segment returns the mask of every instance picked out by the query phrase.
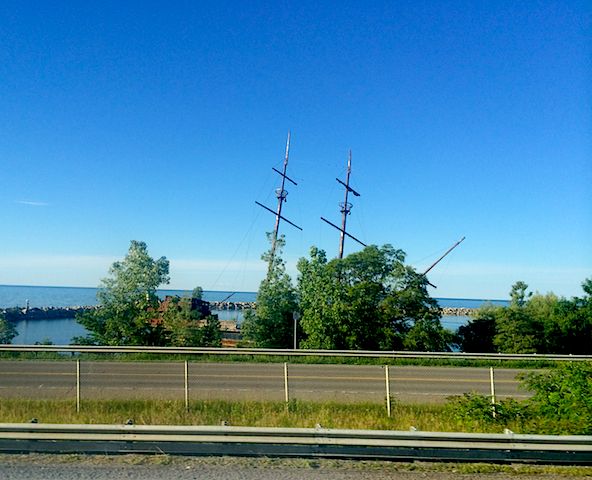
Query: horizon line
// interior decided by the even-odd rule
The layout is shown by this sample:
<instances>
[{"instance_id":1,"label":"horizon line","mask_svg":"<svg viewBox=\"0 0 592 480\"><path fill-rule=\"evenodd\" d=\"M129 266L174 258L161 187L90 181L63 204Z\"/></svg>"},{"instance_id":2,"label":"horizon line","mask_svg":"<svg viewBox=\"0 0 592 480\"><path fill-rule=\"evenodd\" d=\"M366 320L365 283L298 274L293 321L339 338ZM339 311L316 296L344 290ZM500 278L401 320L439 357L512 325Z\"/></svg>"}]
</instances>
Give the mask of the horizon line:
<instances>
[{"instance_id":1,"label":"horizon line","mask_svg":"<svg viewBox=\"0 0 592 480\"><path fill-rule=\"evenodd\" d=\"M101 287L55 285L33 285L11 284L0 284L0 287L16 287L39 288L62 288L85 289L98 289ZM454 297L438 297L434 296L431 298L442 300L474 300L486 302L491 301L505 302L509 301L508 299L480 298ZM256 291L223 290L210 290L204 289L204 292L245 293L252 293L257 294ZM194 289L174 288L157 288L157 291L185 291L190 292Z\"/></svg>"}]
</instances>

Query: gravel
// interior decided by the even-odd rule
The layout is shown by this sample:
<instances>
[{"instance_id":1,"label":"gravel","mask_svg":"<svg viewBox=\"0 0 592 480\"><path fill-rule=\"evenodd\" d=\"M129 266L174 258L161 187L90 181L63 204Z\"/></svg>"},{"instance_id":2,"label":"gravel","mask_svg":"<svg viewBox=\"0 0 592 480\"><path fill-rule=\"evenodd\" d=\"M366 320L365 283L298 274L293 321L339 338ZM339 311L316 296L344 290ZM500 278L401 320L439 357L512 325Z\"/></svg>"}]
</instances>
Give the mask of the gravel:
<instances>
[{"instance_id":1,"label":"gravel","mask_svg":"<svg viewBox=\"0 0 592 480\"><path fill-rule=\"evenodd\" d=\"M592 478L592 469L535 467L504 467L492 465L473 465L379 462L291 459L216 457L184 457L125 455L120 456L50 455L33 454L21 455L0 454L0 479L5 480L194 480L227 480L310 480L314 479L333 480L386 480L523 480Z\"/></svg>"}]
</instances>

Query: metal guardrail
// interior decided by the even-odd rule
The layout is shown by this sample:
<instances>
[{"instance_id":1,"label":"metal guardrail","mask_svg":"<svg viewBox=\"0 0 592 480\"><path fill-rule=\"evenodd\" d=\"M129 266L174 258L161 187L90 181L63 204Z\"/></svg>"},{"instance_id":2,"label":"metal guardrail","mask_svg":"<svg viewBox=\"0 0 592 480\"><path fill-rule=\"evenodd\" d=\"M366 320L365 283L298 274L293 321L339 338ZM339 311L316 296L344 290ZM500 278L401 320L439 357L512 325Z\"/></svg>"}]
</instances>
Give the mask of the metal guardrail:
<instances>
[{"instance_id":1,"label":"metal guardrail","mask_svg":"<svg viewBox=\"0 0 592 480\"><path fill-rule=\"evenodd\" d=\"M164 454L311 457L400 460L516 462L578 464L592 464L592 436L563 436L504 434L476 434L409 431L337 430L319 428L261 428L255 427L92 425L27 424L0 424L0 452L91 453L145 453Z\"/></svg>"},{"instance_id":2,"label":"metal guardrail","mask_svg":"<svg viewBox=\"0 0 592 480\"><path fill-rule=\"evenodd\" d=\"M62 352L85 353L137 353L183 355L242 355L263 356L348 357L358 358L362 357L383 358L441 359L474 360L519 360L542 361L592 361L592 355L538 354L467 353L455 352L423 352L401 351L337 350L272 349L238 348L188 347L115 346L46 345L0 345L0 352Z\"/></svg>"}]
</instances>

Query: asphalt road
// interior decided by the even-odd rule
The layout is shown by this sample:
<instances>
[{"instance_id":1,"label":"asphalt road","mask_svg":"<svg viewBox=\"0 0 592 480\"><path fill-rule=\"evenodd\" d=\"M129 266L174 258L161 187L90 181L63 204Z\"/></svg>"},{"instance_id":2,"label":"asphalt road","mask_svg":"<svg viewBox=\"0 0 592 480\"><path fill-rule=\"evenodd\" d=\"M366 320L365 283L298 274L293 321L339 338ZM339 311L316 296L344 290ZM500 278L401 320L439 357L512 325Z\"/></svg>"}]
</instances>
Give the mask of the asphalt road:
<instances>
[{"instance_id":1,"label":"asphalt road","mask_svg":"<svg viewBox=\"0 0 592 480\"><path fill-rule=\"evenodd\" d=\"M81 362L80 373L81 397L97 399L134 399L141 398L184 399L184 363L150 362ZM284 364L246 363L188 363L188 390L190 399L284 400ZM386 392L385 369L379 366L331 365L307 365L295 364L288 366L289 395L291 399L314 400L335 400L348 402L365 401L383 402ZM391 395L404 402L442 402L449 396L471 391L490 395L490 373L488 368L391 366L389 370ZM76 396L76 363L68 361L14 361L0 360L0 398L67 398ZM510 396L518 398L527 396L527 392L520 390L516 378L521 370L495 369L495 382L496 396L502 398Z\"/></svg>"}]
</instances>

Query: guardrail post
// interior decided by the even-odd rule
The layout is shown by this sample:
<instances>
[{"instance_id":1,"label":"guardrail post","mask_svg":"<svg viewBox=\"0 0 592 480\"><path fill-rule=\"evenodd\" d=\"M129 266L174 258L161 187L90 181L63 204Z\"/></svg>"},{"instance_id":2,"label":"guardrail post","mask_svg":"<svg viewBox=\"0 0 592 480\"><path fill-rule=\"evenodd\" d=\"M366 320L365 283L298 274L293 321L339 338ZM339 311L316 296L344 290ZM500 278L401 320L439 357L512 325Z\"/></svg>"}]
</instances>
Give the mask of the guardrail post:
<instances>
[{"instance_id":1,"label":"guardrail post","mask_svg":"<svg viewBox=\"0 0 592 480\"><path fill-rule=\"evenodd\" d=\"M294 320L293 329L293 349L296 350L297 348L297 327L298 321L300 318L300 314L298 311L294 311L293 314L293 322Z\"/></svg>"},{"instance_id":2,"label":"guardrail post","mask_svg":"<svg viewBox=\"0 0 592 480\"><path fill-rule=\"evenodd\" d=\"M76 410L78 414L80 411L80 361L78 358L76 361Z\"/></svg>"},{"instance_id":3,"label":"guardrail post","mask_svg":"<svg viewBox=\"0 0 592 480\"><path fill-rule=\"evenodd\" d=\"M493 418L496 418L496 400L495 393L494 372L494 368L490 366L490 380L491 396L492 410L492 414Z\"/></svg>"},{"instance_id":4,"label":"guardrail post","mask_svg":"<svg viewBox=\"0 0 592 480\"><path fill-rule=\"evenodd\" d=\"M391 416L391 405L390 388L389 367L389 365L385 365L385 372L386 394L386 398L387 414L390 419Z\"/></svg>"},{"instance_id":5,"label":"guardrail post","mask_svg":"<svg viewBox=\"0 0 592 480\"><path fill-rule=\"evenodd\" d=\"M185 360L184 365L184 392L185 406L185 410L187 411L189 410L188 399L188 362L189 361Z\"/></svg>"},{"instance_id":6,"label":"guardrail post","mask_svg":"<svg viewBox=\"0 0 592 480\"><path fill-rule=\"evenodd\" d=\"M285 396L286 408L288 408L289 400L289 396L288 375L288 365L285 361L284 366L284 390Z\"/></svg>"}]
</instances>

